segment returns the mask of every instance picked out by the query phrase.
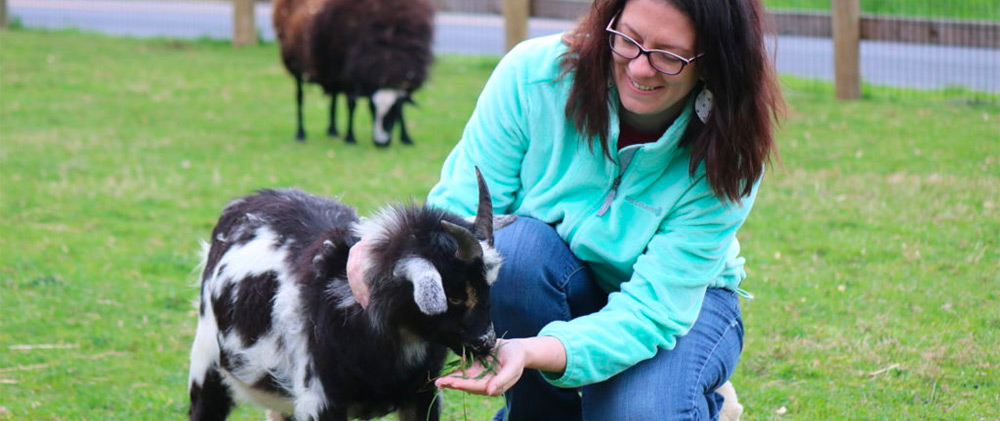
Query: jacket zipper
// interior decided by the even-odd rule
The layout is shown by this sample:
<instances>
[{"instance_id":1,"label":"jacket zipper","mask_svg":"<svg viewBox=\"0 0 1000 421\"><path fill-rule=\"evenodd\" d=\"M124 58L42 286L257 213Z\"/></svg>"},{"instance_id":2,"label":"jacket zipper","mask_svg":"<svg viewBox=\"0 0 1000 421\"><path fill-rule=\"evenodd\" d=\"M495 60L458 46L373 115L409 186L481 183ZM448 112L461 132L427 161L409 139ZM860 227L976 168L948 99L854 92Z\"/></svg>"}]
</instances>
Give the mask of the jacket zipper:
<instances>
[{"instance_id":1,"label":"jacket zipper","mask_svg":"<svg viewBox=\"0 0 1000 421\"><path fill-rule=\"evenodd\" d=\"M602 205L595 215L599 216L603 216L609 209L616 195L621 179L621 173L619 173L605 197Z\"/></svg>"},{"instance_id":2,"label":"jacket zipper","mask_svg":"<svg viewBox=\"0 0 1000 421\"><path fill-rule=\"evenodd\" d=\"M610 189L604 198L602 205L596 213L596 216L604 216L610 208L616 196L624 173L638 147L634 146L629 146L619 153L620 165L618 173Z\"/></svg>"}]
</instances>

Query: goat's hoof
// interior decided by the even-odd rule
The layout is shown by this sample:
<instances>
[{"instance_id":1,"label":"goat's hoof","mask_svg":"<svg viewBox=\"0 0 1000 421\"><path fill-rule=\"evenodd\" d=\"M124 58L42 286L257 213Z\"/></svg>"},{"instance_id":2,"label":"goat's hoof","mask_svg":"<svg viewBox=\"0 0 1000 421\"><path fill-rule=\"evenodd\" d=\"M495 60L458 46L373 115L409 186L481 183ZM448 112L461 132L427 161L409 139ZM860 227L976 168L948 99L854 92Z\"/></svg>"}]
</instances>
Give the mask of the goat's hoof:
<instances>
[{"instance_id":1,"label":"goat's hoof","mask_svg":"<svg viewBox=\"0 0 1000 421\"><path fill-rule=\"evenodd\" d=\"M331 129L327 131L327 136L331 138L337 137L339 136L339 132L335 129Z\"/></svg>"},{"instance_id":2,"label":"goat's hoof","mask_svg":"<svg viewBox=\"0 0 1000 421\"><path fill-rule=\"evenodd\" d=\"M401 141L402 144L409 145L414 145L414 142L409 138L402 138Z\"/></svg>"},{"instance_id":3,"label":"goat's hoof","mask_svg":"<svg viewBox=\"0 0 1000 421\"><path fill-rule=\"evenodd\" d=\"M356 139L352 136L347 136L344 138L344 142L350 144L356 144Z\"/></svg>"},{"instance_id":4,"label":"goat's hoof","mask_svg":"<svg viewBox=\"0 0 1000 421\"><path fill-rule=\"evenodd\" d=\"M376 147L381 148L388 148L390 144L389 142L384 143L374 142L373 142Z\"/></svg>"},{"instance_id":5,"label":"goat's hoof","mask_svg":"<svg viewBox=\"0 0 1000 421\"><path fill-rule=\"evenodd\" d=\"M295 136L295 140L299 142L304 142L306 138L305 133L303 132L297 132Z\"/></svg>"}]
</instances>

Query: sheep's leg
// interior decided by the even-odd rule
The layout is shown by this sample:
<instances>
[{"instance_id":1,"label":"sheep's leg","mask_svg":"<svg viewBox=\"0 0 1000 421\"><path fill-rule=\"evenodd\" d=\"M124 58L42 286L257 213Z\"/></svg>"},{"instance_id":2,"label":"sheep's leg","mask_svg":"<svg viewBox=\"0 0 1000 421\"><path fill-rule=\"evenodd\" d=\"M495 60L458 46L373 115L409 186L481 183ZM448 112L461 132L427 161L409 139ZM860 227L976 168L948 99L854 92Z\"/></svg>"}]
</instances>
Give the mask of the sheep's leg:
<instances>
[{"instance_id":1,"label":"sheep's leg","mask_svg":"<svg viewBox=\"0 0 1000 421\"><path fill-rule=\"evenodd\" d=\"M303 126L303 83L301 75L295 75L296 86L297 124L297 130L295 138L298 141L305 141L305 134Z\"/></svg>"},{"instance_id":2,"label":"sheep's leg","mask_svg":"<svg viewBox=\"0 0 1000 421\"><path fill-rule=\"evenodd\" d=\"M337 92L333 92L331 95L330 108L329 121L329 125L327 133L329 137L335 137L339 135L338 131L336 127L336 116Z\"/></svg>"},{"instance_id":3,"label":"sheep's leg","mask_svg":"<svg viewBox=\"0 0 1000 421\"><path fill-rule=\"evenodd\" d=\"M426 387L417 392L417 396L409 403L402 405L398 413L399 421L422 421L426 420L435 421L439 420L440 416L440 401L437 389L433 387Z\"/></svg>"},{"instance_id":4,"label":"sheep's leg","mask_svg":"<svg viewBox=\"0 0 1000 421\"><path fill-rule=\"evenodd\" d=\"M234 404L227 386L223 384L221 375L215 368L210 368L206 372L200 382L192 381L189 392L191 404L189 415L191 421L199 421L226 420Z\"/></svg>"},{"instance_id":5,"label":"sheep's leg","mask_svg":"<svg viewBox=\"0 0 1000 421\"><path fill-rule=\"evenodd\" d=\"M408 134L404 118L404 114L402 106L399 111L399 116L398 123L400 127L401 139L402 144L412 145L414 143Z\"/></svg>"},{"instance_id":6,"label":"sheep's leg","mask_svg":"<svg viewBox=\"0 0 1000 421\"><path fill-rule=\"evenodd\" d=\"M357 143L354 135L354 124L353 119L357 101L357 96L354 94L347 94L348 104L348 126L347 133L344 140L348 143Z\"/></svg>"}]
</instances>

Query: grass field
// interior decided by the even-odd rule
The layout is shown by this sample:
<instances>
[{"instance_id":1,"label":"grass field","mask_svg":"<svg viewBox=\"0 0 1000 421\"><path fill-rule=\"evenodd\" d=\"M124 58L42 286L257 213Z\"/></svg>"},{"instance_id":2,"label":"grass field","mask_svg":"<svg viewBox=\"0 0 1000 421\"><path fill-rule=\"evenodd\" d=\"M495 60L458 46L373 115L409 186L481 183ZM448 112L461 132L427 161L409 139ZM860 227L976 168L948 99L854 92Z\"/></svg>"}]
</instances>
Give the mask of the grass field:
<instances>
[{"instance_id":1,"label":"grass field","mask_svg":"<svg viewBox=\"0 0 1000 421\"><path fill-rule=\"evenodd\" d=\"M938 18L965 19L994 21L1000 21L1000 7L995 0L863 0L859 2L862 13L898 16ZM812 10L819 11L830 11L832 0L762 0L766 7L776 9Z\"/></svg>"},{"instance_id":2,"label":"grass field","mask_svg":"<svg viewBox=\"0 0 1000 421\"><path fill-rule=\"evenodd\" d=\"M364 215L387 201L420 199L435 181L441 162L457 139L496 58L440 57L408 118L417 146L376 149L371 144L366 113L360 113L358 146L324 138L326 102L315 88L307 92L307 143L293 143L293 84L279 64L274 44L235 49L224 43L124 40L76 32L0 31L0 369L0 420L181 420L186 410L187 353L194 332L198 241L207 237L222 206L230 199L264 187L296 186L357 205ZM785 80L791 112L779 136L783 165L771 167L754 211L741 234L750 276L743 286L758 298L744 303L747 345L734 381L747 408L747 419L998 419L1000 404L1000 292L1000 108L908 95L902 101L885 92L858 102L834 103L829 86ZM445 419L485 420L501 401L447 392ZM244 406L233 419L262 419L260 411Z\"/></svg>"}]
</instances>

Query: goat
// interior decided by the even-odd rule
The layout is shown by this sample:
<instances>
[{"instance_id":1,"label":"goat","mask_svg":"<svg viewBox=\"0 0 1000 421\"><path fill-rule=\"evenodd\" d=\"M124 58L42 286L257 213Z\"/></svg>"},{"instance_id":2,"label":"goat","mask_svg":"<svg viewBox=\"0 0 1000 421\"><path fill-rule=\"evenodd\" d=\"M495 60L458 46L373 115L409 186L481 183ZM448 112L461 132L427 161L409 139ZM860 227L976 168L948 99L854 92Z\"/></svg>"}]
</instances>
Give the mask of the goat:
<instances>
[{"instance_id":1,"label":"goat","mask_svg":"<svg viewBox=\"0 0 1000 421\"><path fill-rule=\"evenodd\" d=\"M336 104L339 93L346 93L348 105L348 127L344 141L355 144L353 117L358 97L368 97L373 126L373 140L376 146L389 146L393 129L398 121L402 144L412 144L403 116L403 104L412 103L412 92L420 88L427 77L433 58L432 47L434 7L429 0L274 0L273 23L280 46L282 61L296 82L297 125L296 140L306 139L302 119L303 82L316 82L331 97L328 136L337 136L336 119Z\"/></svg>"},{"instance_id":2,"label":"goat","mask_svg":"<svg viewBox=\"0 0 1000 421\"><path fill-rule=\"evenodd\" d=\"M295 189L267 190L230 202L220 216L207 249L202 275L198 324L191 354L189 386L191 420L224 420L234 405L234 395L300 421L379 417L398 409L402 420L438 420L440 410L433 379L439 375L448 349L483 359L497 342L489 314L489 287L498 275L501 258L493 246L493 231L512 222L514 217L500 216L495 223L487 185L477 170L480 198L474 222L429 205L388 206L369 219L359 220L354 209L332 199L320 198ZM346 279L346 262L349 248L363 236L371 240L366 278L370 291L370 304L364 309L355 301Z\"/></svg>"}]
</instances>

